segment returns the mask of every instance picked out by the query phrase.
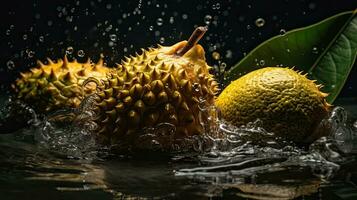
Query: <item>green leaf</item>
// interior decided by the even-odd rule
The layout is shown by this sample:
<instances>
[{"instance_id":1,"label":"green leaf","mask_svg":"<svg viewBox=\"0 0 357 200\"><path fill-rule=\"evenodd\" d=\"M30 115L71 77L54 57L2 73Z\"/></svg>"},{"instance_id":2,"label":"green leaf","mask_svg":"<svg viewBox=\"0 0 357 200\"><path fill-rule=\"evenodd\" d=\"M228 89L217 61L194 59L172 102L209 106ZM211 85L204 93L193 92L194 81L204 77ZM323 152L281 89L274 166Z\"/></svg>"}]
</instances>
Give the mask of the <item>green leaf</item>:
<instances>
[{"instance_id":1,"label":"green leaf","mask_svg":"<svg viewBox=\"0 0 357 200\"><path fill-rule=\"evenodd\" d=\"M283 35L276 36L264 42L253 50L237 64L230 69L226 74L227 83L238 78L244 74L257 69L268 66L275 66L294 67L299 70L309 73L309 78L316 79L318 83L324 85L323 91L329 93L327 100L330 104L334 101L342 88L356 59L357 51L357 10L353 12L347 12L341 13L310 26L293 30L288 32Z\"/></svg>"}]
</instances>

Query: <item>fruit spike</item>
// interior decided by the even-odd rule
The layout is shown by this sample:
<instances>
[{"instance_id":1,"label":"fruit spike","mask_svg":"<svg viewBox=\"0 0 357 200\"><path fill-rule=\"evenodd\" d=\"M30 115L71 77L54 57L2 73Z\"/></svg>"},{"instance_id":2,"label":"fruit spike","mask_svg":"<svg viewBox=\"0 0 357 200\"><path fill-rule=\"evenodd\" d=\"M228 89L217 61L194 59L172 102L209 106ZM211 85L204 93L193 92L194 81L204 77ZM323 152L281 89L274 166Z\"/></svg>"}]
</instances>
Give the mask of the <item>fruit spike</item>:
<instances>
[{"instance_id":1,"label":"fruit spike","mask_svg":"<svg viewBox=\"0 0 357 200\"><path fill-rule=\"evenodd\" d=\"M103 63L103 58L100 59L97 64L92 64L89 58L86 63L80 63L75 60L71 61L68 60L67 56L64 56L63 60L59 58L56 63L49 58L47 58L48 63L47 65L38 60L36 68L31 68L28 72L20 73L20 77L12 86L15 90L17 97L34 106L37 111L44 113L65 107L77 107L85 96L93 93L96 91L96 87L82 87L83 82L89 77L93 77L99 79L103 79L110 70Z\"/></svg>"},{"instance_id":2,"label":"fruit spike","mask_svg":"<svg viewBox=\"0 0 357 200\"><path fill-rule=\"evenodd\" d=\"M118 142L130 145L141 134L140 131L145 128L152 128L163 123L168 123L177 127L173 138L181 138L193 135L199 135L204 133L204 127L201 125L208 122L208 115L202 111L202 108L213 105L215 96L217 92L217 84L213 76L209 72L210 66L208 66L205 60L204 49L197 42L202 36L206 29L199 26L188 41L183 41L171 46L159 46L156 48L142 49L141 53L135 53L134 56L125 57L120 64L118 64L116 70L110 73L103 81L103 87L99 87L99 90L95 97L96 103L93 109L99 114L95 121L98 126L97 135L105 142L113 144ZM166 148L172 144L167 143Z\"/></svg>"}]
</instances>

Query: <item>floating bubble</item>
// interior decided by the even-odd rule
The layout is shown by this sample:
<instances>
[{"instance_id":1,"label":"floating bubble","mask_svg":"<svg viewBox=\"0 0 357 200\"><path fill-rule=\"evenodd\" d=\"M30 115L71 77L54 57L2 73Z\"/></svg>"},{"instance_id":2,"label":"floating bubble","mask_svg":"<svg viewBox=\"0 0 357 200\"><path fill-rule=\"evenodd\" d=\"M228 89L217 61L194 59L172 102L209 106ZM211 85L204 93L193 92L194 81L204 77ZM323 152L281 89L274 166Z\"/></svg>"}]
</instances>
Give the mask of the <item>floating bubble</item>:
<instances>
[{"instance_id":1,"label":"floating bubble","mask_svg":"<svg viewBox=\"0 0 357 200\"><path fill-rule=\"evenodd\" d=\"M156 21L156 23L158 26L162 26L163 24L163 19L162 18L158 18Z\"/></svg>"},{"instance_id":2,"label":"floating bubble","mask_svg":"<svg viewBox=\"0 0 357 200\"><path fill-rule=\"evenodd\" d=\"M262 18L258 18L257 20L256 18L255 25L258 27L263 27L265 24L265 20Z\"/></svg>"},{"instance_id":3,"label":"floating bubble","mask_svg":"<svg viewBox=\"0 0 357 200\"><path fill-rule=\"evenodd\" d=\"M151 31L153 31L154 27L152 26L150 26L149 29Z\"/></svg>"},{"instance_id":4,"label":"floating bubble","mask_svg":"<svg viewBox=\"0 0 357 200\"><path fill-rule=\"evenodd\" d=\"M187 14L183 14L182 17L184 19L188 19L188 15Z\"/></svg>"},{"instance_id":5,"label":"floating bubble","mask_svg":"<svg viewBox=\"0 0 357 200\"><path fill-rule=\"evenodd\" d=\"M163 37L162 36L159 40L159 41L162 45L165 41L165 38Z\"/></svg>"},{"instance_id":6,"label":"floating bubble","mask_svg":"<svg viewBox=\"0 0 357 200\"><path fill-rule=\"evenodd\" d=\"M28 37L27 34L24 34L23 36L23 40L27 40Z\"/></svg>"},{"instance_id":7,"label":"floating bubble","mask_svg":"<svg viewBox=\"0 0 357 200\"><path fill-rule=\"evenodd\" d=\"M80 57L84 57L85 53L83 50L79 50L77 53L78 56Z\"/></svg>"}]
</instances>

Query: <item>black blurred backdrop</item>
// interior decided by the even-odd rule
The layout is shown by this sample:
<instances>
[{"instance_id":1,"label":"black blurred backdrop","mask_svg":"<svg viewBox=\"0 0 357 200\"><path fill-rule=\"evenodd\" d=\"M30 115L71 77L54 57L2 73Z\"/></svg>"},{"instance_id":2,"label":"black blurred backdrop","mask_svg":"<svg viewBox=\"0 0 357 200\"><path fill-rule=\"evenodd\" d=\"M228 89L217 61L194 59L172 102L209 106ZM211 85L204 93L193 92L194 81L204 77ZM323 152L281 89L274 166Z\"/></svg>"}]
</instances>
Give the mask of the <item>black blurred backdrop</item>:
<instances>
[{"instance_id":1,"label":"black blurred backdrop","mask_svg":"<svg viewBox=\"0 0 357 200\"><path fill-rule=\"evenodd\" d=\"M269 38L279 34L282 29L287 31L315 23L340 12L354 10L357 6L357 0L337 0L333 1L321 0L310 1L306 0L227 0L223 1L211 0L204 1L198 0L174 0L170 1L158 0L130 0L125 1L87 0L12 0L1 3L0 12L1 25L0 29L1 39L0 48L1 52L0 83L4 89L18 76L18 72L34 66L37 59L43 60L47 57L54 59L63 57L66 52L80 60L86 60L87 56L97 60L101 52L105 55L106 62L110 65L119 61L125 55L131 54L143 47L147 47L160 43L164 45L170 45L181 40L188 38L197 25L205 25L205 22L210 22L209 31L200 42L206 50L206 57L210 65L218 65L218 62L225 62L229 68L239 61L247 53L259 44ZM357 90L356 80L357 74L357 67L355 66L352 71L341 96L357 97ZM261 17L265 22L263 26L259 27L254 22ZM212 52L217 52L221 57L219 61L213 59Z\"/></svg>"}]
</instances>

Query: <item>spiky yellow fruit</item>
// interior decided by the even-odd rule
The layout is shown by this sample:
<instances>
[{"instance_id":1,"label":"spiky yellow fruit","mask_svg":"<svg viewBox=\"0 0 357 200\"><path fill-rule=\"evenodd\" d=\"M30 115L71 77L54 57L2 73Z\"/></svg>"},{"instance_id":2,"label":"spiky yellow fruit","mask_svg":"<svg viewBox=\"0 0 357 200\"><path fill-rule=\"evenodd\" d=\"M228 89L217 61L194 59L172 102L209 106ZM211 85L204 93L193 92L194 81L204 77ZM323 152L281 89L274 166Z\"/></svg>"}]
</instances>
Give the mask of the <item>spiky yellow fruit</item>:
<instances>
[{"instance_id":1,"label":"spiky yellow fruit","mask_svg":"<svg viewBox=\"0 0 357 200\"><path fill-rule=\"evenodd\" d=\"M213 105L215 96L218 89L217 83L209 71L211 67L206 64L204 49L199 44L195 45L187 52L182 56L176 54L179 49L186 45L187 41L182 41L172 46L166 47L150 48L147 50L142 49L143 52L130 57L117 66L116 72L110 74L107 79L103 81L104 85L101 92L97 93L95 111L100 115L96 120L99 128L97 132L102 139L110 143L116 143L116 141L135 141L143 128L154 127L161 123L168 123L174 125L176 129L174 137L184 137L203 133L203 128L202 123L205 117L201 109L207 106Z\"/></svg>"},{"instance_id":2,"label":"spiky yellow fruit","mask_svg":"<svg viewBox=\"0 0 357 200\"><path fill-rule=\"evenodd\" d=\"M110 69L104 66L102 57L96 64L91 63L90 59L85 63L80 63L75 60L70 62L65 55L64 60L60 59L56 62L54 62L48 58L48 64L46 65L39 61L37 68L31 68L29 72L21 73L21 77L13 84L17 97L27 103L34 107L37 111L45 113L51 111L62 108L71 107L77 107L85 96L94 93L96 89L95 84L89 84L82 88L82 83L90 77L95 77L99 79L105 78Z\"/></svg>"},{"instance_id":3,"label":"spiky yellow fruit","mask_svg":"<svg viewBox=\"0 0 357 200\"><path fill-rule=\"evenodd\" d=\"M321 92L318 85L304 76L289 68L268 67L251 72L234 81L226 87L216 100L216 106L221 110L222 118L237 126L241 126L259 119L263 121L263 126L267 131L275 133L275 135L288 141L293 141L297 143L311 142L319 136L315 130L320 122L328 113L330 105L326 102L325 98L327 94Z\"/></svg>"}]
</instances>

